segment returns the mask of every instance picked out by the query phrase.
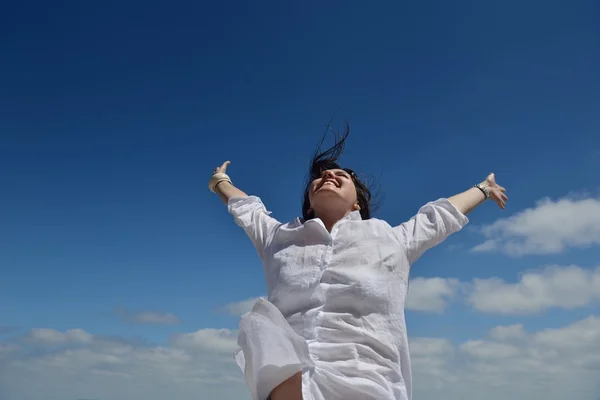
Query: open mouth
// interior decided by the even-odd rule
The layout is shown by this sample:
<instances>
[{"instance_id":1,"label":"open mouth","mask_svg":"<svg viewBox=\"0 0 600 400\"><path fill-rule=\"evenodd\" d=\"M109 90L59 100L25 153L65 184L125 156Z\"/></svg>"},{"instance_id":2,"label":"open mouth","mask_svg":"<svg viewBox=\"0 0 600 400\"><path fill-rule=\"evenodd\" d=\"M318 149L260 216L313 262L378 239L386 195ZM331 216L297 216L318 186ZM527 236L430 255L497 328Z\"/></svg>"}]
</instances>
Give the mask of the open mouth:
<instances>
[{"instance_id":1,"label":"open mouth","mask_svg":"<svg viewBox=\"0 0 600 400\"><path fill-rule=\"evenodd\" d=\"M339 184L334 180L326 180L321 184L317 190L318 190L325 186L332 186L338 188L339 186Z\"/></svg>"}]
</instances>

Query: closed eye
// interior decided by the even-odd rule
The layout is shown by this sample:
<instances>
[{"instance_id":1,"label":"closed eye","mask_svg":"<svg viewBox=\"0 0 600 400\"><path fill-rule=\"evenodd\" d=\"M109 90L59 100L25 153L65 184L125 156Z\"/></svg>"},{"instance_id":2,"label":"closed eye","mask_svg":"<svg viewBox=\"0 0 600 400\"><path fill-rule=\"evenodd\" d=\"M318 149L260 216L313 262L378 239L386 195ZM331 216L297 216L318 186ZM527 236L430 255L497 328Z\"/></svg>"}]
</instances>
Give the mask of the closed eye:
<instances>
[{"instance_id":1,"label":"closed eye","mask_svg":"<svg viewBox=\"0 0 600 400\"><path fill-rule=\"evenodd\" d=\"M335 170L334 173L334 175L341 177L348 178L346 179L351 179L351 176L346 171L342 170ZM324 175L326 171L323 171L320 177L322 178Z\"/></svg>"}]
</instances>

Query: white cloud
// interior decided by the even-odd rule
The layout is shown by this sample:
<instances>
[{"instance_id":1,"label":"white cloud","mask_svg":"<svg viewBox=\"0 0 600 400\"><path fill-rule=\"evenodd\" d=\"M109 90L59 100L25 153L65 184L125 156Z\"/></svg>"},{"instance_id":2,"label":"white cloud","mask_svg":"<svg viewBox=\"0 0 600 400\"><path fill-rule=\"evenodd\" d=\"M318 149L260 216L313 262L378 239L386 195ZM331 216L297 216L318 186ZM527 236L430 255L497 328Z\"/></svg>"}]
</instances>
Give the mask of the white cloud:
<instances>
[{"instance_id":1,"label":"white cloud","mask_svg":"<svg viewBox=\"0 0 600 400\"><path fill-rule=\"evenodd\" d=\"M142 311L131 316L133 321L140 323L156 324L171 325L178 324L181 322L179 318L173 314L169 313L163 313L152 311Z\"/></svg>"},{"instance_id":2,"label":"white cloud","mask_svg":"<svg viewBox=\"0 0 600 400\"><path fill-rule=\"evenodd\" d=\"M409 343L410 353L412 358L427 358L431 356L444 356L448 355L453 351L453 347L450 341L446 339L432 338L422 338L412 338Z\"/></svg>"},{"instance_id":3,"label":"white cloud","mask_svg":"<svg viewBox=\"0 0 600 400\"><path fill-rule=\"evenodd\" d=\"M448 302L455 294L459 286L459 281L455 279L441 278L424 278L418 277L410 281L409 289L406 302L406 309L411 311L434 312L442 312L446 307Z\"/></svg>"},{"instance_id":4,"label":"white cloud","mask_svg":"<svg viewBox=\"0 0 600 400\"><path fill-rule=\"evenodd\" d=\"M594 245L600 245L600 199L594 198L577 199L571 198L565 198L555 201L547 198L538 202L535 207L524 210L508 218L501 219L489 225L482 228L482 233L486 236L487 240L473 249L473 251L500 251L512 256L517 256L531 254L553 254L562 252L570 248L582 248Z\"/></svg>"},{"instance_id":5,"label":"white cloud","mask_svg":"<svg viewBox=\"0 0 600 400\"><path fill-rule=\"evenodd\" d=\"M143 324L168 325L176 325L182 322L180 318L173 314L164 312L147 310L136 312L129 311L122 307L117 307L115 310L115 314L121 319L128 322Z\"/></svg>"},{"instance_id":6,"label":"white cloud","mask_svg":"<svg viewBox=\"0 0 600 400\"><path fill-rule=\"evenodd\" d=\"M481 279L475 279L469 296L468 301L474 308L482 312L506 314L525 314L539 312L551 308L571 309L584 306L600 299L600 266L592 270L574 266L561 267L557 266L550 266L541 270L528 272L522 275L519 281L515 283L508 283L499 278Z\"/></svg>"},{"instance_id":7,"label":"white cloud","mask_svg":"<svg viewBox=\"0 0 600 400\"><path fill-rule=\"evenodd\" d=\"M91 341L92 337L86 332L80 329L74 329L63 332L59 332L53 329L41 328L33 328L27 336L23 338L25 341L39 345L58 345L72 343L87 343Z\"/></svg>"},{"instance_id":8,"label":"white cloud","mask_svg":"<svg viewBox=\"0 0 600 400\"><path fill-rule=\"evenodd\" d=\"M435 377L440 382L447 382L450 377L447 370L451 369L448 363L452 358L454 351L452 343L448 339L434 338L410 338L409 345L413 375L416 381L425 373L428 377Z\"/></svg>"},{"instance_id":9,"label":"white cloud","mask_svg":"<svg viewBox=\"0 0 600 400\"><path fill-rule=\"evenodd\" d=\"M19 350L19 347L13 344L4 344L0 343L0 359L5 356L7 356L11 353L15 352Z\"/></svg>"},{"instance_id":10,"label":"white cloud","mask_svg":"<svg viewBox=\"0 0 600 400\"><path fill-rule=\"evenodd\" d=\"M227 304L223 307L224 311L234 316L240 316L245 313L250 311L256 302L260 297L253 297L251 298L240 301Z\"/></svg>"},{"instance_id":11,"label":"white cloud","mask_svg":"<svg viewBox=\"0 0 600 400\"><path fill-rule=\"evenodd\" d=\"M114 400L161 400L165 399L184 400L192 398L229 399L249 399L239 368L234 364L231 348L235 342L230 331L209 329L175 336L168 345L153 345L121 339L98 337L79 329L62 332L51 329L35 329L20 339L0 344L0 398L7 400L109 399Z\"/></svg>"},{"instance_id":12,"label":"white cloud","mask_svg":"<svg viewBox=\"0 0 600 400\"><path fill-rule=\"evenodd\" d=\"M220 400L249 398L241 373L233 361L231 352L235 345L235 332L227 329L204 329L174 336L168 345L152 345L120 339L99 337L81 330L59 331L38 329L25 336L29 339L0 344L0 397L4 400L50 400L88 398L119 400L148 400L206 398ZM600 393L596 378L600 372L600 317L591 316L564 327L527 333L522 325L500 326L490 330L487 337L470 340L456 346L445 338L411 338L410 343L414 377L415 399L478 400L530 399L561 400L568 398L580 400L597 400ZM31 351L31 338L37 338L48 348ZM53 344L58 342L65 346L57 349Z\"/></svg>"},{"instance_id":13,"label":"white cloud","mask_svg":"<svg viewBox=\"0 0 600 400\"><path fill-rule=\"evenodd\" d=\"M461 351L473 358L480 359L502 359L514 357L519 354L519 348L510 344L491 342L480 340L473 340L463 343L460 347Z\"/></svg>"},{"instance_id":14,"label":"white cloud","mask_svg":"<svg viewBox=\"0 0 600 400\"><path fill-rule=\"evenodd\" d=\"M221 352L226 352L233 353L237 346L237 333L227 329L201 329L195 332L175 335L172 340L175 346L187 349L198 349L211 350Z\"/></svg>"},{"instance_id":15,"label":"white cloud","mask_svg":"<svg viewBox=\"0 0 600 400\"><path fill-rule=\"evenodd\" d=\"M600 350L600 317L594 316L577 322L567 327L559 329L547 329L536 334L533 338L533 342L538 345L547 347L559 352L566 351L577 351L580 356L588 356L591 354L585 354L589 348L595 346ZM600 351L595 353L596 360L600 361ZM596 365L600 368L600 363Z\"/></svg>"},{"instance_id":16,"label":"white cloud","mask_svg":"<svg viewBox=\"0 0 600 400\"><path fill-rule=\"evenodd\" d=\"M462 399L477 400L482 399L497 400L509 398L519 400L542 398L549 400L562 400L570 398L581 400L597 400L600 396L600 387L597 383L597 377L600 373L600 318L592 316L562 328L529 333L520 325L496 327L490 331L487 338L467 341L451 349L441 338L433 347L444 351L418 352L414 364L415 398L457 400Z\"/></svg>"},{"instance_id":17,"label":"white cloud","mask_svg":"<svg viewBox=\"0 0 600 400\"><path fill-rule=\"evenodd\" d=\"M490 338L500 341L506 341L523 339L526 335L524 328L522 324L513 324L515 325L502 326L498 326L492 329L489 334Z\"/></svg>"}]
</instances>

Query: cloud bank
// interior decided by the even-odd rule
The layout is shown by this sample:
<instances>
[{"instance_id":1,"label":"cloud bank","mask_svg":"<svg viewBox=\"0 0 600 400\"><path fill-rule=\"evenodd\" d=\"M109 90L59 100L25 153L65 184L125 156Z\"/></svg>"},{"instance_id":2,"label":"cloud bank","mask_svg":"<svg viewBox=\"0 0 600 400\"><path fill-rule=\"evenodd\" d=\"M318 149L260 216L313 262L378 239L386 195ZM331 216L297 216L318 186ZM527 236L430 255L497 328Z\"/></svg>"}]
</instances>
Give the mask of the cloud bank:
<instances>
[{"instance_id":1,"label":"cloud bank","mask_svg":"<svg viewBox=\"0 0 600 400\"><path fill-rule=\"evenodd\" d=\"M241 374L232 358L236 333L226 329L206 329L174 335L166 345L153 345L120 338L106 338L78 329L61 332L50 329L35 329L0 346L0 398L7 400L51 400L84 398L122 400L249 399ZM562 400L570 398L581 400L598 400L600 388L596 382L600 372L600 317L592 315L559 328L529 332L521 325L496 326L484 337L455 344L445 338L410 338L410 346L414 373L415 399L478 400L531 399Z\"/></svg>"},{"instance_id":2,"label":"cloud bank","mask_svg":"<svg viewBox=\"0 0 600 400\"><path fill-rule=\"evenodd\" d=\"M557 200L547 198L541 200L533 207L522 211L510 217L497 220L493 223L483 227L481 231L487 240L472 249L477 252L484 252L497 251L512 256L555 254L571 249L583 248L595 245L600 245L600 198L564 198Z\"/></svg>"}]
</instances>

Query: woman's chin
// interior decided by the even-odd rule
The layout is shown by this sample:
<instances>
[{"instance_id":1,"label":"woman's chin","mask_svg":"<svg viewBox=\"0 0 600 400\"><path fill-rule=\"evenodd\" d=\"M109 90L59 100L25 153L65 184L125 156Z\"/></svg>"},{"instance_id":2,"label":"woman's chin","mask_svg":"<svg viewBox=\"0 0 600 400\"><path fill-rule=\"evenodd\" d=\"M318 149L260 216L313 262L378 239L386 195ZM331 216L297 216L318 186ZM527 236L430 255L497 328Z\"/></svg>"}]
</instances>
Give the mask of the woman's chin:
<instances>
[{"instance_id":1,"label":"woman's chin","mask_svg":"<svg viewBox=\"0 0 600 400\"><path fill-rule=\"evenodd\" d=\"M332 186L323 186L316 191L315 194L316 195L323 193L329 194L334 193L338 194L340 193L340 189L336 187Z\"/></svg>"}]
</instances>

